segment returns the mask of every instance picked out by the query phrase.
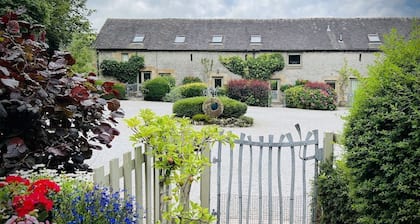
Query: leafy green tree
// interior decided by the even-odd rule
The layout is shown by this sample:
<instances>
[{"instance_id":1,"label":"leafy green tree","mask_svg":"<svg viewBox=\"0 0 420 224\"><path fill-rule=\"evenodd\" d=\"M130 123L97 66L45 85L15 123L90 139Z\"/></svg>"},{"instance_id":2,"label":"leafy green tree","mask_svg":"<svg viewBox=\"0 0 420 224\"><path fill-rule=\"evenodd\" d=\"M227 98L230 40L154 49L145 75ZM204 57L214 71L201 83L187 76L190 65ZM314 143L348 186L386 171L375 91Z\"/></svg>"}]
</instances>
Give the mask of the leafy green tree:
<instances>
[{"instance_id":1,"label":"leafy green tree","mask_svg":"<svg viewBox=\"0 0 420 224\"><path fill-rule=\"evenodd\" d=\"M351 196L354 202L353 206L358 214L358 223L420 223L420 159L420 31L420 27L417 23L413 28L411 36L407 39L400 35L394 30L387 36L381 49L384 53L369 70L369 76L361 81L361 87L356 93L356 98L346 123L344 133L347 152L347 165L350 169L352 179L350 183Z\"/></svg>"},{"instance_id":2,"label":"leafy green tree","mask_svg":"<svg viewBox=\"0 0 420 224\"><path fill-rule=\"evenodd\" d=\"M95 62L96 58L95 52L92 48L92 45L96 38L95 34L75 33L73 37L72 41L67 49L73 56L76 62L72 67L72 70L77 73L82 73L95 72L96 70Z\"/></svg>"},{"instance_id":3,"label":"leafy green tree","mask_svg":"<svg viewBox=\"0 0 420 224\"><path fill-rule=\"evenodd\" d=\"M43 24L46 28L47 42L49 46L48 51L50 55L55 51L67 45L71 42L73 33L85 33L89 31L91 27L87 17L94 11L86 8L86 0L51 0L47 1L41 0L2 0L0 3L0 14L4 14L6 11L15 10L21 7L26 8L27 12L24 19L33 23Z\"/></svg>"},{"instance_id":4,"label":"leafy green tree","mask_svg":"<svg viewBox=\"0 0 420 224\"><path fill-rule=\"evenodd\" d=\"M220 56L219 60L229 71L233 73L241 76L246 79L269 80L273 74L273 73L277 71L281 71L284 67L284 60L282 55L277 53L272 54L263 54L255 58L250 58L245 60L238 56L224 57Z\"/></svg>"}]
</instances>

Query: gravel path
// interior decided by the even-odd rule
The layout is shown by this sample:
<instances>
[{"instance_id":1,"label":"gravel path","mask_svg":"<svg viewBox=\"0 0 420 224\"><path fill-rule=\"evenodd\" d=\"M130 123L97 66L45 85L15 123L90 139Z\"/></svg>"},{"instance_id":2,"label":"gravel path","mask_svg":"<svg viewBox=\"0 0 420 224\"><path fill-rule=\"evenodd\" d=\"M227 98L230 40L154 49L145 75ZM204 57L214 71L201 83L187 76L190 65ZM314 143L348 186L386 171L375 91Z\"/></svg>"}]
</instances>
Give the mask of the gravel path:
<instances>
[{"instance_id":1,"label":"gravel path","mask_svg":"<svg viewBox=\"0 0 420 224\"><path fill-rule=\"evenodd\" d=\"M275 137L290 132L295 136L297 135L294 126L298 122L301 127L304 137L307 131L318 129L320 134L321 140L324 132L342 132L344 122L342 116L347 115L348 109L340 108L335 111L328 111L306 110L286 108L276 104L272 107L249 107L246 115L254 118L254 126L247 128L225 128L225 130L231 131L236 134L244 133L255 138L258 136L267 136L272 133ZM132 132L125 124L122 119L117 128L122 134L116 137L112 144L113 147L109 149L106 148L100 151L94 151L92 159L86 161L92 168L96 168L106 164L113 158L121 158L124 153L132 150L132 143L128 140ZM160 102L153 102L138 100L129 100L127 101L121 101L121 106L125 112L125 117L128 118L135 116L142 109L149 108L159 115L172 114L172 103Z\"/></svg>"}]
</instances>

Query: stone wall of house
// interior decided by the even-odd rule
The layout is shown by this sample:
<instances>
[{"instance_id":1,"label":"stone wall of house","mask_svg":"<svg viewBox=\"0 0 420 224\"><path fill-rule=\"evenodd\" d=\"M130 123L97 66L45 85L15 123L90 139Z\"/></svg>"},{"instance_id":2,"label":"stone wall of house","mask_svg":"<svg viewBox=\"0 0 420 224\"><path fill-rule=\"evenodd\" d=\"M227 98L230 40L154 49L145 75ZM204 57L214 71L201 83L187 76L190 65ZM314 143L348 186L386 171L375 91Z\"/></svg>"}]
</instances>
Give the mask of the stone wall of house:
<instances>
[{"instance_id":1,"label":"stone wall of house","mask_svg":"<svg viewBox=\"0 0 420 224\"><path fill-rule=\"evenodd\" d=\"M222 79L223 85L232 79L238 79L240 77L229 72L219 61L219 56L230 56L237 55L243 58L258 56L258 53L254 54L251 52L222 52L182 52L160 51L151 52L121 51L114 52L99 52L99 62L106 59L113 59L118 61L122 60L121 53L127 53L131 56L136 54L145 57L145 66L144 71L150 71L153 78L163 74L171 74L176 78L177 84L181 83L184 77L189 76L195 76L206 82L211 86L214 86L214 78ZM314 52L286 53L282 52L285 62L285 69L274 74L272 78L279 81L279 86L286 84L292 84L299 79L314 81L326 81L333 82L338 79L338 72L343 66L346 60L349 67L356 69L363 75L367 75L367 67L375 61L375 54L371 52ZM300 65L295 65L289 64L289 55L300 55ZM208 74L205 73L206 68L201 59L208 59L208 61L213 61L213 66L207 65ZM346 96L351 93L351 86L346 91Z\"/></svg>"},{"instance_id":2,"label":"stone wall of house","mask_svg":"<svg viewBox=\"0 0 420 224\"><path fill-rule=\"evenodd\" d=\"M285 68L281 71L276 73L272 78L280 78L284 84L291 83L298 79L305 79L313 81L317 81L334 80L338 73L344 64L344 60L347 60L349 67L357 69L363 75L367 74L367 66L374 63L375 58L374 53L366 52L305 52L301 53L282 53L285 60ZM243 57L253 57L253 53L231 53L209 52L168 52L164 51L154 52L123 52L101 52L99 55L99 62L108 59L121 60L121 53L127 53L131 56L137 54L145 57L145 66L150 69L152 68L157 73L161 70L164 71L173 71L176 78L179 83L186 76L196 76L204 80L206 79L205 68L201 60L205 58L213 61L213 65L211 69L212 76L225 76L225 78L239 78L231 73L219 63L219 55L228 56L237 55ZM301 55L301 65L288 65L288 54ZM153 74L154 77L159 74Z\"/></svg>"}]
</instances>

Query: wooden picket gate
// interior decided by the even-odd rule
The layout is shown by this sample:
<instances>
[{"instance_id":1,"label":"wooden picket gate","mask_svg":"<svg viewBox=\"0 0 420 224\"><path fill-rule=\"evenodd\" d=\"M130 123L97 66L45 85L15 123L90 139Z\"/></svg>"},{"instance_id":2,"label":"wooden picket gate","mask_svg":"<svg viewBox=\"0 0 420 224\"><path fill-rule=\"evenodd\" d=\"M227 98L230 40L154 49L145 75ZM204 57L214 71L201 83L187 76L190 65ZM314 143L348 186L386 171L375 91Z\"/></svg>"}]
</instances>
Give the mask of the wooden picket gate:
<instances>
[{"instance_id":1,"label":"wooden picket gate","mask_svg":"<svg viewBox=\"0 0 420 224\"><path fill-rule=\"evenodd\" d=\"M259 141L253 141L251 136L241 134L240 139L235 141L235 147L239 150L229 150L223 154L224 149L221 142L208 158L214 156L213 162L217 164L211 169L207 169L201 176L200 191L201 206L213 209L214 214L217 218L217 223L314 223L316 215L315 203L310 204L311 211L307 211L308 202L316 202L316 185L312 188L312 192L308 193L306 186L307 179L306 171L307 161L314 160L313 177L316 181L318 173L318 162L332 157L334 138L334 133L324 133L324 148L319 148L318 130L309 131L305 139L294 141L291 134L281 135L276 142L273 135L268 135L268 141L264 141L264 137L259 137ZM109 161L109 173L103 166L94 170L94 183L110 186L115 192L123 188L126 196L134 194L138 205L136 208L139 215L138 223L145 223L150 224L162 219L159 207L160 200L159 189L159 171L153 168L153 158L146 153L147 147L143 145L134 149L134 159L130 152L123 154L123 162L120 167L118 158ZM303 205L300 209L303 217L297 221L294 212L297 208L295 200L296 158L301 158L302 174L301 178L304 185L302 189L302 201L299 206ZM282 178L288 175L281 173L281 152L289 150L291 158L290 183L290 191L288 195L282 194ZM257 164L257 172L258 194L252 194L254 173L253 165ZM211 181L216 182L216 198L211 196ZM228 175L228 183L224 186L222 169L230 172L223 172ZM267 181L263 182L263 167L269 167L266 174ZM258 210L256 219L252 219L252 209ZM253 207L251 198L256 198L258 206ZM307 156L308 148L312 146L313 155ZM236 180L237 193L233 191L233 180ZM224 167L222 161L228 158L228 168ZM251 174L247 176L248 182L244 185L244 174ZM210 175L212 169L216 169L217 176ZM244 166L244 161L252 161L248 167ZM228 190L225 195L221 191L225 186ZM246 149L249 153L247 158L243 157ZM312 200L307 200L307 195L313 196ZM288 206L285 206L284 198L288 200ZM277 189L277 195L272 194ZM273 182L278 183L274 188ZM210 203L211 199L217 204ZM265 160L262 156L267 155ZM297 126L300 138L300 131ZM258 159L253 160L257 155ZM234 207L235 212L231 211ZM268 194L264 195L263 191ZM272 172L274 168L276 172Z\"/></svg>"}]
</instances>

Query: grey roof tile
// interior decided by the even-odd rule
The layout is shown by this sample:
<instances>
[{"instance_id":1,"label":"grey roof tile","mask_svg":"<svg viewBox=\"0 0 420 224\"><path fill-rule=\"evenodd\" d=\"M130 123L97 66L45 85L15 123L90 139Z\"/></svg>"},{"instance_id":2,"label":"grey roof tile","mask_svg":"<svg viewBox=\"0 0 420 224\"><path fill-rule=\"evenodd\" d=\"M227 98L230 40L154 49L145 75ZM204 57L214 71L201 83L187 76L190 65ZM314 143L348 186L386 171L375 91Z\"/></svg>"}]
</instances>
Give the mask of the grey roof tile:
<instances>
[{"instance_id":1,"label":"grey roof tile","mask_svg":"<svg viewBox=\"0 0 420 224\"><path fill-rule=\"evenodd\" d=\"M254 50L269 51L336 51L368 50L373 48L369 43L367 35L373 33L378 33L382 41L383 35L390 32L392 28L396 28L400 34L407 36L412 28L413 18L310 18L306 19L108 19L99 32L95 46L100 50L123 49L185 51L250 51ZM261 35L262 44L256 45L250 45L250 35ZM212 35L223 35L223 45L218 45L211 44ZM133 44L132 39L137 34L145 34L144 44ZM175 35L186 35L185 44L174 43ZM343 42L338 42L341 33ZM331 31L327 31L328 25Z\"/></svg>"}]
</instances>

